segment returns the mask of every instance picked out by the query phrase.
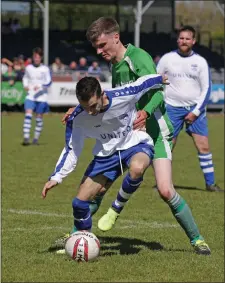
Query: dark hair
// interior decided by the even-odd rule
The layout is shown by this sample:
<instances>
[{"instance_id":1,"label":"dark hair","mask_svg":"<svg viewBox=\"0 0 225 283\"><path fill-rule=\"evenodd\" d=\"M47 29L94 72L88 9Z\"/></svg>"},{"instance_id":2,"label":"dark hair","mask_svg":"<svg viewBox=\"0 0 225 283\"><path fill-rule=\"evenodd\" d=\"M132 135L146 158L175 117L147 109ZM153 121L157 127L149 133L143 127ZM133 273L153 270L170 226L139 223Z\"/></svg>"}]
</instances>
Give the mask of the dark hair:
<instances>
[{"instance_id":1,"label":"dark hair","mask_svg":"<svg viewBox=\"0 0 225 283\"><path fill-rule=\"evenodd\" d=\"M91 24L87 30L86 35L88 41L92 42L96 41L97 38L103 34L120 33L120 29L119 25L115 19L111 17L101 17L95 21Z\"/></svg>"},{"instance_id":2,"label":"dark hair","mask_svg":"<svg viewBox=\"0 0 225 283\"><path fill-rule=\"evenodd\" d=\"M99 81L94 77L85 77L80 80L79 81L76 86L76 95L78 100L85 101L85 102L89 101L92 96L97 95L97 97L100 97L102 92L101 89L101 87Z\"/></svg>"},{"instance_id":3,"label":"dark hair","mask_svg":"<svg viewBox=\"0 0 225 283\"><path fill-rule=\"evenodd\" d=\"M43 57L43 52L41 48L39 47L37 47L33 49L33 54L36 53L42 57Z\"/></svg>"},{"instance_id":4,"label":"dark hair","mask_svg":"<svg viewBox=\"0 0 225 283\"><path fill-rule=\"evenodd\" d=\"M196 31L192 26L186 25L184 26L182 26L178 31L178 36L179 36L181 32L185 31L189 31L192 32L193 36L194 39L195 37Z\"/></svg>"}]
</instances>

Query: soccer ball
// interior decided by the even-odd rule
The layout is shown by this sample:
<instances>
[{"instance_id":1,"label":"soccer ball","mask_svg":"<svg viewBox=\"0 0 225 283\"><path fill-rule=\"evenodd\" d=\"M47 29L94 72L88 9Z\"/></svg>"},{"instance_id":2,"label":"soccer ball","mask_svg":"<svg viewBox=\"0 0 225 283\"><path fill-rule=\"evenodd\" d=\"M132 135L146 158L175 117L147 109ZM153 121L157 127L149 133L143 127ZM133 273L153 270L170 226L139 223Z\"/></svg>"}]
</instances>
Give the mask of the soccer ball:
<instances>
[{"instance_id":1,"label":"soccer ball","mask_svg":"<svg viewBox=\"0 0 225 283\"><path fill-rule=\"evenodd\" d=\"M76 261L89 261L93 260L97 257L98 257L100 250L100 243L98 239L93 233L86 231L78 231L70 235L66 242L65 247L66 254L71 258Z\"/></svg>"}]
</instances>

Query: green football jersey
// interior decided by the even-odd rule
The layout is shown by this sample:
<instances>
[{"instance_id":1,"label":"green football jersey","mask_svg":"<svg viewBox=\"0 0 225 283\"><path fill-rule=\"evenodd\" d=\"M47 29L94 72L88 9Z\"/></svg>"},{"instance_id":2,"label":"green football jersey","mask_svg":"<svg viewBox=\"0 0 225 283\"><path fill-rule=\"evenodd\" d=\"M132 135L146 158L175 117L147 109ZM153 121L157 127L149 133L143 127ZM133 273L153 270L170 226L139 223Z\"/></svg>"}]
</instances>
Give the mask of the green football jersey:
<instances>
[{"instance_id":1,"label":"green football jersey","mask_svg":"<svg viewBox=\"0 0 225 283\"><path fill-rule=\"evenodd\" d=\"M129 44L125 53L124 57L121 61L117 63L112 65L112 87L115 87L135 81L140 77L145 75L152 74L156 74L156 68L154 63L151 57L147 52L142 49ZM153 139L155 141L159 138L167 139L171 140L172 136L173 128L171 123L167 115L165 107L163 90L151 90L141 98L137 104L137 110L144 110L150 115L146 122L146 131Z\"/></svg>"}]
</instances>

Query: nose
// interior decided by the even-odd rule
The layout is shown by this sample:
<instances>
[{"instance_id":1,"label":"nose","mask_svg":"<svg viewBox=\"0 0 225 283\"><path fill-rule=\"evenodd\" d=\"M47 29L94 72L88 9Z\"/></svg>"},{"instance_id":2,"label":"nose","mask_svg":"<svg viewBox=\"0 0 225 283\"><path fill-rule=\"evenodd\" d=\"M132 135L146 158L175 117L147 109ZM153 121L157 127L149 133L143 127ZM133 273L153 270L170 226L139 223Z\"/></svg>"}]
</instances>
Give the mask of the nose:
<instances>
[{"instance_id":1,"label":"nose","mask_svg":"<svg viewBox=\"0 0 225 283\"><path fill-rule=\"evenodd\" d=\"M102 53L102 49L98 48L97 49L97 54L101 54Z\"/></svg>"}]
</instances>

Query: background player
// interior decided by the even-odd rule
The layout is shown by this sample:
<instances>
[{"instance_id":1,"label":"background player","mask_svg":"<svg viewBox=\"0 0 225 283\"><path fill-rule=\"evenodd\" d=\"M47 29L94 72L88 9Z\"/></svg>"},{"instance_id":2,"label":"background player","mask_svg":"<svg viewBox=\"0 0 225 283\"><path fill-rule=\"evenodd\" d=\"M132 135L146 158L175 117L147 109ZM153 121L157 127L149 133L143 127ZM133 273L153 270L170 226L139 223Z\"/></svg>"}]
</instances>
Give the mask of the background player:
<instances>
[{"instance_id":1,"label":"background player","mask_svg":"<svg viewBox=\"0 0 225 283\"><path fill-rule=\"evenodd\" d=\"M49 107L47 101L47 88L51 85L52 79L51 81L51 76L49 68L41 63L43 55L41 48L38 47L33 50L33 64L28 65L25 69L25 73L23 79L23 85L27 93L24 105L25 111L25 115L23 127L23 145L26 146L30 144L30 132L32 124L32 116L34 111L36 114L36 125L35 129L34 134L33 144L37 145L41 133L43 128L43 114L49 112Z\"/></svg>"},{"instance_id":2,"label":"background player","mask_svg":"<svg viewBox=\"0 0 225 283\"><path fill-rule=\"evenodd\" d=\"M214 165L213 166L212 154L209 149L208 130L206 111L206 107L211 93L211 78L209 66L204 58L192 50L192 48L196 41L195 36L195 29L190 26L184 26L179 30L177 43L178 45L178 49L164 55L160 60L157 66L158 73L167 75L171 84L165 88L165 97L167 112L174 128L173 145L173 149L176 144L177 138L185 123L186 126L186 132L191 136L198 151L198 157L205 181L206 186L206 190L214 192L223 191L219 186L215 184Z\"/></svg>"}]
</instances>

